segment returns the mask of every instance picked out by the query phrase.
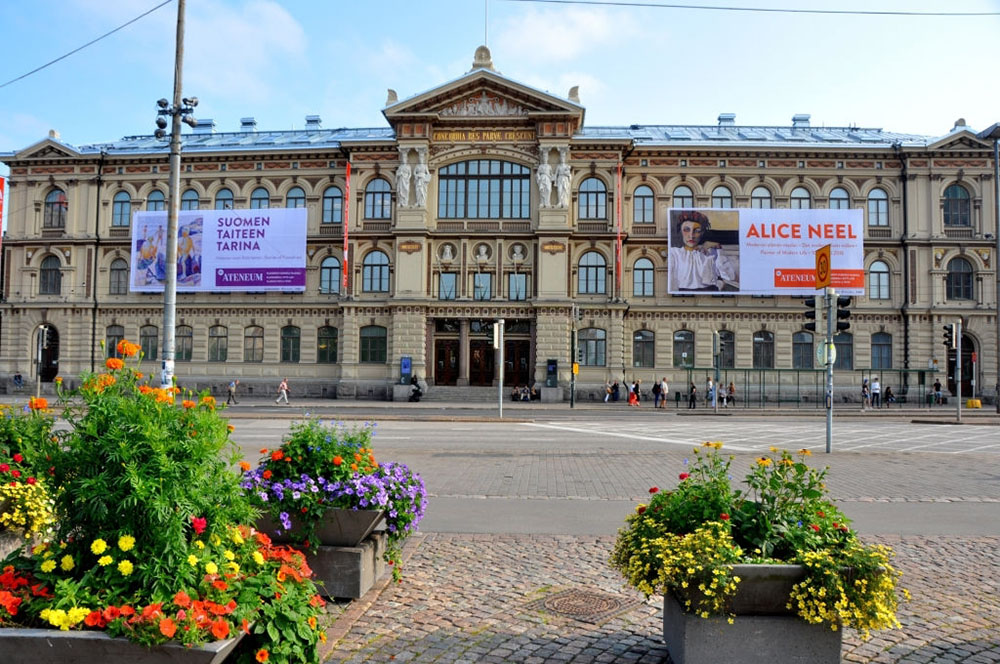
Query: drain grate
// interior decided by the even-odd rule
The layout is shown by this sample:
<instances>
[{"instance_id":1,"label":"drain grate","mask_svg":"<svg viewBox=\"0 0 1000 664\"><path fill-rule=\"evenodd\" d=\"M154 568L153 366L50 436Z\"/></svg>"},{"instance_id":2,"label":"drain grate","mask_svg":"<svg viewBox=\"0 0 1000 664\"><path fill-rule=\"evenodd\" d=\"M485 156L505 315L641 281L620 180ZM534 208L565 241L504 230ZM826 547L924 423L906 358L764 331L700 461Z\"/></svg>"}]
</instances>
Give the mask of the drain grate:
<instances>
[{"instance_id":1,"label":"drain grate","mask_svg":"<svg viewBox=\"0 0 1000 664\"><path fill-rule=\"evenodd\" d=\"M626 598L606 593L577 589L569 589L554 593L528 603L526 607L531 610L548 612L581 621L596 624L632 609L640 604L638 600Z\"/></svg>"}]
</instances>

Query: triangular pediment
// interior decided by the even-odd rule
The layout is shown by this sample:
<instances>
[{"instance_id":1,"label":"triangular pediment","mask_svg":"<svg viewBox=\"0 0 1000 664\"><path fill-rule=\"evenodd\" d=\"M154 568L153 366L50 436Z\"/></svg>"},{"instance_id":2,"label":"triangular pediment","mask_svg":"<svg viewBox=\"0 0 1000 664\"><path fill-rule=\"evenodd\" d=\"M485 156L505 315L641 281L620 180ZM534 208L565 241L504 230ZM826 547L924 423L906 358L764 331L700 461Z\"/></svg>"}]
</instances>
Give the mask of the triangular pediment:
<instances>
[{"instance_id":1,"label":"triangular pediment","mask_svg":"<svg viewBox=\"0 0 1000 664\"><path fill-rule=\"evenodd\" d=\"M16 159L61 159L79 157L80 153L76 149L53 138L49 137L16 153Z\"/></svg>"},{"instance_id":2,"label":"triangular pediment","mask_svg":"<svg viewBox=\"0 0 1000 664\"><path fill-rule=\"evenodd\" d=\"M975 133L966 129L961 129L952 132L936 140L928 145L926 149L940 151L961 151L987 149L992 149L992 143L979 138Z\"/></svg>"}]
</instances>

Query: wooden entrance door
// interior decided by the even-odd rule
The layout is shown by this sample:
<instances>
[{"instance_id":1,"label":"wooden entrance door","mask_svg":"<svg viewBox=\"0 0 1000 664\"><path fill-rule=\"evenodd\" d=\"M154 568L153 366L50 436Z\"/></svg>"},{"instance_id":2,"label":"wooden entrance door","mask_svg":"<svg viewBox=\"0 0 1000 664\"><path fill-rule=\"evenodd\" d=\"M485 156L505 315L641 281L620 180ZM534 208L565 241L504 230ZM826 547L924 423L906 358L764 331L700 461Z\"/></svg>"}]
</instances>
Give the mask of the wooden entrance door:
<instances>
[{"instance_id":1,"label":"wooden entrance door","mask_svg":"<svg viewBox=\"0 0 1000 664\"><path fill-rule=\"evenodd\" d=\"M494 379L494 349L491 341L473 340L470 343L470 385L481 386L491 386Z\"/></svg>"},{"instance_id":2,"label":"wooden entrance door","mask_svg":"<svg viewBox=\"0 0 1000 664\"><path fill-rule=\"evenodd\" d=\"M435 340L435 372L434 379L436 385L456 385L458 376L459 342L453 339L449 340Z\"/></svg>"},{"instance_id":3,"label":"wooden entrance door","mask_svg":"<svg viewBox=\"0 0 1000 664\"><path fill-rule=\"evenodd\" d=\"M530 356L530 342L526 340L505 340L504 357L504 382L508 385L531 385Z\"/></svg>"}]
</instances>

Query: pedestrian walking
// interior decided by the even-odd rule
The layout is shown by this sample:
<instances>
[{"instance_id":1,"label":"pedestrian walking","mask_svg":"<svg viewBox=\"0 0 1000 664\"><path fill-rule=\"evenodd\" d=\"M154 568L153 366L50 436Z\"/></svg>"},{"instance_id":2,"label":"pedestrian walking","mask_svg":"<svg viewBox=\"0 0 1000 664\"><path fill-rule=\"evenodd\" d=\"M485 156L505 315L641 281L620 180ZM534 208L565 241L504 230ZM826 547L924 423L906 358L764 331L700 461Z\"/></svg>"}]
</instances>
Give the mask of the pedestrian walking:
<instances>
[{"instance_id":1,"label":"pedestrian walking","mask_svg":"<svg viewBox=\"0 0 1000 664\"><path fill-rule=\"evenodd\" d=\"M866 410L870 405L870 389L868 379L864 377L861 390L862 404L862 411Z\"/></svg>"},{"instance_id":2,"label":"pedestrian walking","mask_svg":"<svg viewBox=\"0 0 1000 664\"><path fill-rule=\"evenodd\" d=\"M608 403L612 395L612 385L610 380L607 379L605 389L606 393L604 399L604 403Z\"/></svg>"},{"instance_id":3,"label":"pedestrian walking","mask_svg":"<svg viewBox=\"0 0 1000 664\"><path fill-rule=\"evenodd\" d=\"M654 381L652 389L654 400L654 408L659 408L661 400L664 396L661 391L661 385L659 381Z\"/></svg>"},{"instance_id":4,"label":"pedestrian walking","mask_svg":"<svg viewBox=\"0 0 1000 664\"><path fill-rule=\"evenodd\" d=\"M714 391L714 386L712 378L708 376L706 384L706 392L705 394L706 406L709 407L712 405L712 399Z\"/></svg>"},{"instance_id":5,"label":"pedestrian walking","mask_svg":"<svg viewBox=\"0 0 1000 664\"><path fill-rule=\"evenodd\" d=\"M718 390L718 401L724 408L727 407L727 394L725 386L719 383Z\"/></svg>"},{"instance_id":6,"label":"pedestrian walking","mask_svg":"<svg viewBox=\"0 0 1000 664\"><path fill-rule=\"evenodd\" d=\"M696 409L697 390L696 385L692 381L689 388L689 392L688 409Z\"/></svg>"},{"instance_id":7,"label":"pedestrian walking","mask_svg":"<svg viewBox=\"0 0 1000 664\"><path fill-rule=\"evenodd\" d=\"M660 390L661 398L660 407L664 409L666 408L666 404L669 391L669 387L666 376L664 376L661 381L660 386Z\"/></svg>"},{"instance_id":8,"label":"pedestrian walking","mask_svg":"<svg viewBox=\"0 0 1000 664\"><path fill-rule=\"evenodd\" d=\"M936 379L933 386L934 390L934 400L935 404L940 405L942 402L943 395L942 394L942 385L939 379Z\"/></svg>"},{"instance_id":9,"label":"pedestrian walking","mask_svg":"<svg viewBox=\"0 0 1000 664\"><path fill-rule=\"evenodd\" d=\"M237 390L240 381L237 379L235 379L230 382L228 386L228 390L227 405L231 403L234 404L239 404L236 398Z\"/></svg>"},{"instance_id":10,"label":"pedestrian walking","mask_svg":"<svg viewBox=\"0 0 1000 664\"><path fill-rule=\"evenodd\" d=\"M617 380L615 379L612 385L612 390L611 394L613 402L617 402L620 397L620 386Z\"/></svg>"},{"instance_id":11,"label":"pedestrian walking","mask_svg":"<svg viewBox=\"0 0 1000 664\"><path fill-rule=\"evenodd\" d=\"M629 406L639 407L639 384L637 379L633 384L629 390L628 394L628 398L627 402Z\"/></svg>"},{"instance_id":12,"label":"pedestrian walking","mask_svg":"<svg viewBox=\"0 0 1000 664\"><path fill-rule=\"evenodd\" d=\"M881 387L878 377L873 377L871 384L871 403L874 408L881 408Z\"/></svg>"},{"instance_id":13,"label":"pedestrian walking","mask_svg":"<svg viewBox=\"0 0 1000 664\"><path fill-rule=\"evenodd\" d=\"M283 378L278 387L278 397L276 400L276 404L281 402L282 398L286 404L286 405L290 405L288 399L288 393L289 389L288 385L287 378Z\"/></svg>"}]
</instances>

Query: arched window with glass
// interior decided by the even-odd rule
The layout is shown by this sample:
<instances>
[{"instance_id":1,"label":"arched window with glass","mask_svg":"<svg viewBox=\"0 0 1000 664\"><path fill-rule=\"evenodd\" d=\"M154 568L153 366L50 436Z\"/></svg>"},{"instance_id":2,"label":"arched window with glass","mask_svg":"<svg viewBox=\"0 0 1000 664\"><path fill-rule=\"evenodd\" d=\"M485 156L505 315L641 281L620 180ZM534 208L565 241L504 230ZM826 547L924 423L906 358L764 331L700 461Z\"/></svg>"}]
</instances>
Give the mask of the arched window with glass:
<instances>
[{"instance_id":1,"label":"arched window with glass","mask_svg":"<svg viewBox=\"0 0 1000 664\"><path fill-rule=\"evenodd\" d=\"M263 362L264 348L264 329L259 326L246 326L244 333L244 356L243 361L249 363L259 363Z\"/></svg>"},{"instance_id":2,"label":"arched window with glass","mask_svg":"<svg viewBox=\"0 0 1000 664\"><path fill-rule=\"evenodd\" d=\"M146 211L166 211L166 201L164 193L158 190L153 190L148 194L146 201Z\"/></svg>"},{"instance_id":3,"label":"arched window with glass","mask_svg":"<svg viewBox=\"0 0 1000 664\"><path fill-rule=\"evenodd\" d=\"M792 334L792 367L795 369L814 369L814 338L812 333L805 331L799 331Z\"/></svg>"},{"instance_id":4,"label":"arched window with glass","mask_svg":"<svg viewBox=\"0 0 1000 664\"><path fill-rule=\"evenodd\" d=\"M140 345L144 360L157 360L158 338L158 327L154 325L145 325L140 328L139 337Z\"/></svg>"},{"instance_id":5,"label":"arched window with glass","mask_svg":"<svg viewBox=\"0 0 1000 664\"><path fill-rule=\"evenodd\" d=\"M300 360L300 350L301 332L299 327L292 325L281 327L280 338L280 361L284 363L298 363Z\"/></svg>"},{"instance_id":6,"label":"arched window with glass","mask_svg":"<svg viewBox=\"0 0 1000 664\"><path fill-rule=\"evenodd\" d=\"M655 341L654 332L647 330L636 330L633 335L633 346L632 350L633 360L633 366L637 368L651 368L655 366Z\"/></svg>"},{"instance_id":7,"label":"arched window with glass","mask_svg":"<svg viewBox=\"0 0 1000 664\"><path fill-rule=\"evenodd\" d=\"M694 198L692 190L687 185L680 185L674 189L672 196L673 206L675 208L690 208L694 207Z\"/></svg>"},{"instance_id":8,"label":"arched window with glass","mask_svg":"<svg viewBox=\"0 0 1000 664\"><path fill-rule=\"evenodd\" d=\"M128 287L129 267L128 262L120 258L112 260L109 270L109 295L125 295L128 291Z\"/></svg>"},{"instance_id":9,"label":"arched window with glass","mask_svg":"<svg viewBox=\"0 0 1000 664\"><path fill-rule=\"evenodd\" d=\"M367 184L365 191L365 219L391 219L392 208L391 204L392 200L391 187L388 181L383 178L375 178Z\"/></svg>"},{"instance_id":10,"label":"arched window with glass","mask_svg":"<svg viewBox=\"0 0 1000 664\"><path fill-rule=\"evenodd\" d=\"M584 180L579 187L578 214L579 219L588 220L607 220L607 192L605 184L600 178L591 177Z\"/></svg>"},{"instance_id":11,"label":"arched window with glass","mask_svg":"<svg viewBox=\"0 0 1000 664\"><path fill-rule=\"evenodd\" d=\"M360 362L365 363L385 363L387 356L387 331L385 327L375 325L362 327L360 331Z\"/></svg>"},{"instance_id":12,"label":"arched window with glass","mask_svg":"<svg viewBox=\"0 0 1000 664\"><path fill-rule=\"evenodd\" d=\"M122 356L118 349L118 344L125 339L125 331L123 326L115 324L106 327L105 348L108 358L121 358Z\"/></svg>"},{"instance_id":13,"label":"arched window with glass","mask_svg":"<svg viewBox=\"0 0 1000 664\"><path fill-rule=\"evenodd\" d=\"M216 325L209 328L208 347L208 361L213 362L226 362L228 357L228 329L224 326L220 325Z\"/></svg>"},{"instance_id":14,"label":"arched window with glass","mask_svg":"<svg viewBox=\"0 0 1000 664\"><path fill-rule=\"evenodd\" d=\"M890 299L890 278L889 267L884 261L876 260L871 265L869 269L869 284L868 297L872 300L885 300Z\"/></svg>"},{"instance_id":15,"label":"arched window with glass","mask_svg":"<svg viewBox=\"0 0 1000 664\"><path fill-rule=\"evenodd\" d=\"M830 191L829 204L829 209L849 209L850 205L850 197L847 191L841 187L837 187Z\"/></svg>"},{"instance_id":16,"label":"arched window with glass","mask_svg":"<svg viewBox=\"0 0 1000 664\"><path fill-rule=\"evenodd\" d=\"M606 331L598 328L585 328L578 331L578 354L580 363L586 366L605 366L606 362Z\"/></svg>"},{"instance_id":17,"label":"arched window with glass","mask_svg":"<svg viewBox=\"0 0 1000 664\"><path fill-rule=\"evenodd\" d=\"M320 293L325 294L335 294L339 292L341 280L341 261L335 257L331 256L323 259L320 271Z\"/></svg>"},{"instance_id":18,"label":"arched window with glass","mask_svg":"<svg viewBox=\"0 0 1000 664\"><path fill-rule=\"evenodd\" d=\"M790 209L811 209L811 196L809 191L803 187L795 187L792 191L790 197Z\"/></svg>"},{"instance_id":19,"label":"arched window with glass","mask_svg":"<svg viewBox=\"0 0 1000 664\"><path fill-rule=\"evenodd\" d=\"M673 366L680 368L689 368L694 366L694 333L688 330L680 330L673 333Z\"/></svg>"},{"instance_id":20,"label":"arched window with glass","mask_svg":"<svg viewBox=\"0 0 1000 664\"><path fill-rule=\"evenodd\" d=\"M300 187L297 186L290 188L286 195L286 208L302 208L306 207L306 198L304 190Z\"/></svg>"},{"instance_id":21,"label":"arched window with glass","mask_svg":"<svg viewBox=\"0 0 1000 664\"><path fill-rule=\"evenodd\" d=\"M446 219L530 219L530 206L531 172L528 167L509 161L480 159L459 162L447 165L438 170L438 217Z\"/></svg>"},{"instance_id":22,"label":"arched window with glass","mask_svg":"<svg viewBox=\"0 0 1000 664\"><path fill-rule=\"evenodd\" d=\"M971 203L969 193L963 185L953 184L945 189L944 196L942 203L945 226L967 227L971 225Z\"/></svg>"},{"instance_id":23,"label":"arched window with glass","mask_svg":"<svg viewBox=\"0 0 1000 664\"><path fill-rule=\"evenodd\" d=\"M331 186L326 189L323 195L322 204L322 216L321 223L326 224L341 224L343 220L343 194L340 188L335 186Z\"/></svg>"},{"instance_id":24,"label":"arched window with glass","mask_svg":"<svg viewBox=\"0 0 1000 664\"><path fill-rule=\"evenodd\" d=\"M891 334L883 332L873 333L871 339L871 369L888 369L892 368L892 338Z\"/></svg>"},{"instance_id":25,"label":"arched window with glass","mask_svg":"<svg viewBox=\"0 0 1000 664\"><path fill-rule=\"evenodd\" d=\"M751 208L764 209L768 209L772 208L772 195L769 189L763 186L756 186L751 193Z\"/></svg>"},{"instance_id":26,"label":"arched window with glass","mask_svg":"<svg viewBox=\"0 0 1000 664\"><path fill-rule=\"evenodd\" d=\"M180 204L180 209L185 211L198 210L200 203L200 198L198 193L195 189L189 188L182 193Z\"/></svg>"},{"instance_id":27,"label":"arched window with glass","mask_svg":"<svg viewBox=\"0 0 1000 664\"><path fill-rule=\"evenodd\" d=\"M45 295L59 295L61 292L61 262L58 257L50 255L43 259L40 266L39 275L39 293Z\"/></svg>"},{"instance_id":28,"label":"arched window with glass","mask_svg":"<svg viewBox=\"0 0 1000 664\"><path fill-rule=\"evenodd\" d=\"M732 193L728 187L720 185L713 189L712 196L712 207L728 209L733 207L733 200Z\"/></svg>"},{"instance_id":29,"label":"arched window with glass","mask_svg":"<svg viewBox=\"0 0 1000 664\"><path fill-rule=\"evenodd\" d=\"M634 263L633 270L633 295L636 297L650 297L654 295L654 266L651 260L647 258L640 258Z\"/></svg>"},{"instance_id":30,"label":"arched window with glass","mask_svg":"<svg viewBox=\"0 0 1000 664\"><path fill-rule=\"evenodd\" d=\"M753 368L758 369L774 369L774 336L773 332L765 330L759 330L753 334Z\"/></svg>"},{"instance_id":31,"label":"arched window with glass","mask_svg":"<svg viewBox=\"0 0 1000 664\"><path fill-rule=\"evenodd\" d=\"M131 218L131 196L125 191L118 191L113 198L112 223L112 227L121 228L130 226Z\"/></svg>"},{"instance_id":32,"label":"arched window with glass","mask_svg":"<svg viewBox=\"0 0 1000 664\"><path fill-rule=\"evenodd\" d=\"M65 193L60 189L54 189L45 196L43 216L43 228L50 229L61 229L65 228L68 208L68 200Z\"/></svg>"},{"instance_id":33,"label":"arched window with glass","mask_svg":"<svg viewBox=\"0 0 1000 664\"><path fill-rule=\"evenodd\" d=\"M635 189L633 196L633 223L645 223L650 224L655 222L654 215L654 194L652 189L646 185L641 185Z\"/></svg>"},{"instance_id":34,"label":"arched window with glass","mask_svg":"<svg viewBox=\"0 0 1000 664\"><path fill-rule=\"evenodd\" d=\"M581 258L579 263L578 284L578 294L606 294L606 259L597 251L587 251Z\"/></svg>"},{"instance_id":35,"label":"arched window with glass","mask_svg":"<svg viewBox=\"0 0 1000 664\"><path fill-rule=\"evenodd\" d=\"M835 335L833 339L836 355L833 368L836 370L854 370L853 353L853 335L847 332L842 332Z\"/></svg>"},{"instance_id":36,"label":"arched window with glass","mask_svg":"<svg viewBox=\"0 0 1000 664\"><path fill-rule=\"evenodd\" d=\"M389 292L389 260L386 254L381 251L370 251L363 259L362 284L362 290L365 292L374 292L385 293Z\"/></svg>"},{"instance_id":37,"label":"arched window with glass","mask_svg":"<svg viewBox=\"0 0 1000 664\"><path fill-rule=\"evenodd\" d=\"M180 325L175 328L175 357L176 361L191 362L193 351L193 330L191 326L185 325Z\"/></svg>"},{"instance_id":38,"label":"arched window with glass","mask_svg":"<svg viewBox=\"0 0 1000 664\"><path fill-rule=\"evenodd\" d=\"M889 223L888 216L888 197L885 191L879 188L875 188L869 192L867 200L868 225L876 227L887 227Z\"/></svg>"},{"instance_id":39,"label":"arched window with glass","mask_svg":"<svg viewBox=\"0 0 1000 664\"><path fill-rule=\"evenodd\" d=\"M329 364L338 362L338 329L331 326L323 326L318 329L317 336L317 362L323 364Z\"/></svg>"},{"instance_id":40,"label":"arched window with glass","mask_svg":"<svg viewBox=\"0 0 1000 664\"><path fill-rule=\"evenodd\" d=\"M946 294L947 300L974 300L973 285L973 277L974 271L970 262L962 257L955 257L947 265Z\"/></svg>"},{"instance_id":41,"label":"arched window with glass","mask_svg":"<svg viewBox=\"0 0 1000 664\"><path fill-rule=\"evenodd\" d=\"M234 209L234 196L231 190L227 188L222 188L216 193L215 202L215 210L229 210Z\"/></svg>"},{"instance_id":42,"label":"arched window with glass","mask_svg":"<svg viewBox=\"0 0 1000 664\"><path fill-rule=\"evenodd\" d=\"M263 187L258 187L251 193L250 202L250 209L268 209L270 206L270 195L267 189Z\"/></svg>"},{"instance_id":43,"label":"arched window with glass","mask_svg":"<svg viewBox=\"0 0 1000 664\"><path fill-rule=\"evenodd\" d=\"M719 338L720 368L735 368L735 335L733 331L729 330L723 330L719 331Z\"/></svg>"}]
</instances>

